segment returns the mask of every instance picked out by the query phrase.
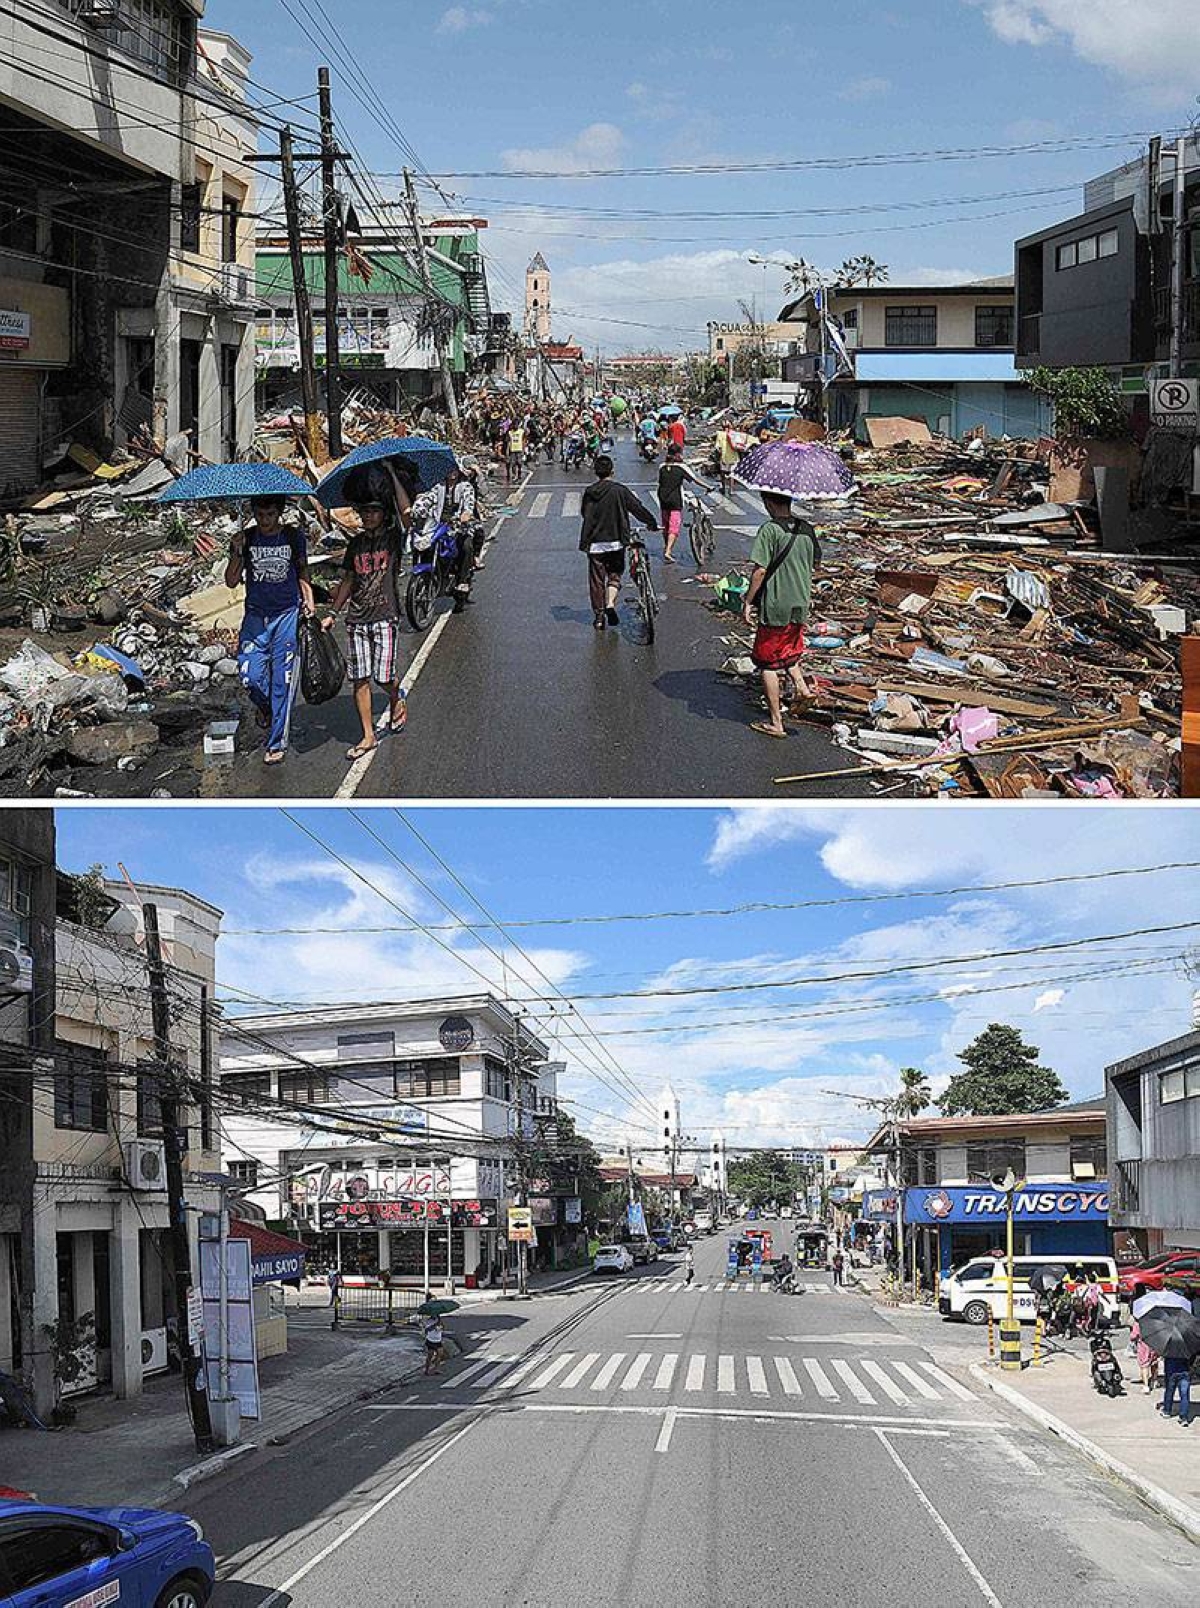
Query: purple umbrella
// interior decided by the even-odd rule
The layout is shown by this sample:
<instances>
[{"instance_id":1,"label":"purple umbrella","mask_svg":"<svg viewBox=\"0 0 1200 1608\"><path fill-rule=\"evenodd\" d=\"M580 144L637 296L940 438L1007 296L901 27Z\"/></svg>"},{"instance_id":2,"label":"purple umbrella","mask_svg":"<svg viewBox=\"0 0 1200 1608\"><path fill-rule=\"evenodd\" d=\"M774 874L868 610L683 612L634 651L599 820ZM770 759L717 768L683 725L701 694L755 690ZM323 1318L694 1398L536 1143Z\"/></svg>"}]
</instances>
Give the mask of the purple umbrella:
<instances>
[{"instance_id":1,"label":"purple umbrella","mask_svg":"<svg viewBox=\"0 0 1200 1608\"><path fill-rule=\"evenodd\" d=\"M855 488L854 476L837 453L818 443L781 441L754 447L745 454L733 474L734 479L751 490L769 492L799 500L826 500L847 497Z\"/></svg>"}]
</instances>

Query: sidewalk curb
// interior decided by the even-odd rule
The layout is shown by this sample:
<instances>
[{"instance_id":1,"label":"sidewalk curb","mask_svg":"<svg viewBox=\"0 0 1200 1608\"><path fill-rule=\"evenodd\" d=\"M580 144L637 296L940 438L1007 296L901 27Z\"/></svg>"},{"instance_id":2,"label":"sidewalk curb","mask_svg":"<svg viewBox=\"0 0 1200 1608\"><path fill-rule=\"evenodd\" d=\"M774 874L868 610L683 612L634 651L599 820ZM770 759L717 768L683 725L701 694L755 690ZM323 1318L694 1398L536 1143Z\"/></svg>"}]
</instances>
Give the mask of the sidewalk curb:
<instances>
[{"instance_id":1,"label":"sidewalk curb","mask_svg":"<svg viewBox=\"0 0 1200 1608\"><path fill-rule=\"evenodd\" d=\"M246 1454L258 1450L258 1442L238 1443L213 1456L180 1471L172 1476L171 1484L187 1492L192 1486L215 1476Z\"/></svg>"},{"instance_id":2,"label":"sidewalk curb","mask_svg":"<svg viewBox=\"0 0 1200 1608\"><path fill-rule=\"evenodd\" d=\"M1027 1417L1068 1443L1085 1457L1128 1486L1140 1497L1182 1531L1194 1542L1200 1543L1200 1512L1148 1480L1069 1425L1014 1389L994 1377L982 1363L969 1364L969 1371L974 1378Z\"/></svg>"}]
</instances>

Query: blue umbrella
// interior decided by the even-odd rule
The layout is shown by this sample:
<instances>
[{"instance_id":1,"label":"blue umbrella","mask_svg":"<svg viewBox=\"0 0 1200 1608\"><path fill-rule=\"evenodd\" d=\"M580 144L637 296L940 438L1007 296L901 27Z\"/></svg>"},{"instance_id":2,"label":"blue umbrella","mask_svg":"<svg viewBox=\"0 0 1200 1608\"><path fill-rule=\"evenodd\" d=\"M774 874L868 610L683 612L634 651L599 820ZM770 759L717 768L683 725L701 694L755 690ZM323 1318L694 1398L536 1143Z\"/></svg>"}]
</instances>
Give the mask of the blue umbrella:
<instances>
[{"instance_id":1,"label":"blue umbrella","mask_svg":"<svg viewBox=\"0 0 1200 1608\"><path fill-rule=\"evenodd\" d=\"M356 449L319 483L315 495L324 506L334 508L344 506L344 484L349 473L357 467L390 459L404 459L413 464L417 472L420 491L427 491L444 482L456 466L454 451L445 444L421 436L410 436L402 438L387 438Z\"/></svg>"},{"instance_id":2,"label":"blue umbrella","mask_svg":"<svg viewBox=\"0 0 1200 1608\"><path fill-rule=\"evenodd\" d=\"M670 418L683 416L683 408L676 404L671 404L660 408L658 411L658 418Z\"/></svg>"},{"instance_id":3,"label":"blue umbrella","mask_svg":"<svg viewBox=\"0 0 1200 1608\"><path fill-rule=\"evenodd\" d=\"M313 488L279 464L250 462L208 465L191 470L163 490L157 500L161 505L219 500L240 500L261 496L305 497L313 495Z\"/></svg>"}]
</instances>

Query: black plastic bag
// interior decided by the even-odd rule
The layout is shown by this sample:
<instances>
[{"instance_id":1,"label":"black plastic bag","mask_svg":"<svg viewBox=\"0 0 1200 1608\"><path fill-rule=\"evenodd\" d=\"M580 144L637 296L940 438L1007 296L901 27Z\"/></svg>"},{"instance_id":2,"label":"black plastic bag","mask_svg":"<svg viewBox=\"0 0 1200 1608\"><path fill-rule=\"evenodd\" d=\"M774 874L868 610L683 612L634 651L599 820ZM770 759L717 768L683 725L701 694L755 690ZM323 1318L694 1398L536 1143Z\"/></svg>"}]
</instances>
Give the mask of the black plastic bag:
<instances>
[{"instance_id":1,"label":"black plastic bag","mask_svg":"<svg viewBox=\"0 0 1200 1608\"><path fill-rule=\"evenodd\" d=\"M316 618L302 618L300 625L300 664L301 690L306 703L313 705L323 704L335 698L342 689L346 675L346 661L331 631L323 630Z\"/></svg>"}]
</instances>

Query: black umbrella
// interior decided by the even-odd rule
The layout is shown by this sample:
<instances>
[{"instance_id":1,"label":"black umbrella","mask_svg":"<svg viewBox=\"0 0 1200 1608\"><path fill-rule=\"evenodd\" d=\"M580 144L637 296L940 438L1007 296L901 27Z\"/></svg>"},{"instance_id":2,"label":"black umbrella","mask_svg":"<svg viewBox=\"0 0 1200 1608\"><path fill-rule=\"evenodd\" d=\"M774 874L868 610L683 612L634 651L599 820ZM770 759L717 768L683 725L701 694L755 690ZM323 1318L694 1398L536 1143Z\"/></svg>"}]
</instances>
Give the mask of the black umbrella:
<instances>
[{"instance_id":1,"label":"black umbrella","mask_svg":"<svg viewBox=\"0 0 1200 1608\"><path fill-rule=\"evenodd\" d=\"M1178 1307L1156 1306L1143 1313L1138 1321L1141 1338L1154 1352L1163 1357L1188 1360L1200 1354L1200 1321Z\"/></svg>"},{"instance_id":2,"label":"black umbrella","mask_svg":"<svg viewBox=\"0 0 1200 1608\"><path fill-rule=\"evenodd\" d=\"M1037 1294L1045 1294L1058 1287L1067 1278L1068 1270L1065 1265L1049 1264L1038 1268L1030 1275L1029 1282L1030 1286Z\"/></svg>"}]
</instances>

